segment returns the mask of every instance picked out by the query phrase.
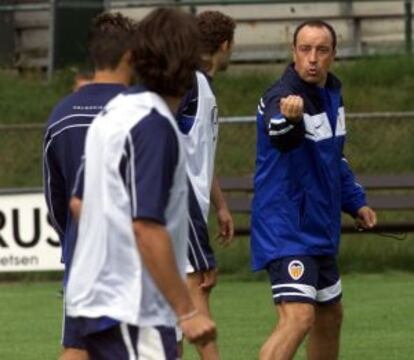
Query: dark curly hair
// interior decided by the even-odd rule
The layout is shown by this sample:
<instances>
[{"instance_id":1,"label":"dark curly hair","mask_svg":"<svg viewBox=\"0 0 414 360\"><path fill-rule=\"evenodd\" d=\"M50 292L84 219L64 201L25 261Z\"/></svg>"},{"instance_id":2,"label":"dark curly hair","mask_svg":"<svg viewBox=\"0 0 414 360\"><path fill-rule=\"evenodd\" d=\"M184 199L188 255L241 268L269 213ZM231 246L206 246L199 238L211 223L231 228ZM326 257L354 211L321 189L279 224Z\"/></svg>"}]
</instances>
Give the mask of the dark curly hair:
<instances>
[{"instance_id":1,"label":"dark curly hair","mask_svg":"<svg viewBox=\"0 0 414 360\"><path fill-rule=\"evenodd\" d=\"M132 36L134 31L134 26L131 20L119 13L103 13L96 16L92 21L89 30L88 39L89 37L89 54L95 68L95 69L100 70L108 69L113 70L118 66L123 55L130 49Z\"/></svg>"},{"instance_id":2,"label":"dark curly hair","mask_svg":"<svg viewBox=\"0 0 414 360\"><path fill-rule=\"evenodd\" d=\"M200 31L201 39L202 53L212 55L218 51L222 43L226 41L231 43L234 38L234 33L236 25L234 20L230 17L218 11L205 11L197 15L197 19L198 27Z\"/></svg>"},{"instance_id":3,"label":"dark curly hair","mask_svg":"<svg viewBox=\"0 0 414 360\"><path fill-rule=\"evenodd\" d=\"M199 33L194 16L172 8L158 8L145 17L137 26L132 46L134 67L138 76L143 84L150 90L165 96L182 96L193 84L194 71L198 68L200 60Z\"/></svg>"}]
</instances>

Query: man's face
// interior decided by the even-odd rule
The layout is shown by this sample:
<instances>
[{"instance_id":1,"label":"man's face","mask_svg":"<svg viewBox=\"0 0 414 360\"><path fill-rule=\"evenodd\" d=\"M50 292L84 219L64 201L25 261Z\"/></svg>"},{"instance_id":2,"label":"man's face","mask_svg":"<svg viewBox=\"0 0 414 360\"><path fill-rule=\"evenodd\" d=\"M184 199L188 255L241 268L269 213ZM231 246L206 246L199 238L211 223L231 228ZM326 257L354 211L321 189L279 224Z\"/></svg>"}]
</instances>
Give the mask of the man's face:
<instances>
[{"instance_id":1,"label":"man's face","mask_svg":"<svg viewBox=\"0 0 414 360\"><path fill-rule=\"evenodd\" d=\"M325 84L328 72L330 67L333 62L336 53L332 43L332 37L328 29L324 27L316 27L306 26L301 29L297 35L297 39L296 44L293 48L293 56L295 69L301 78L305 81L323 87Z\"/></svg>"}]
</instances>

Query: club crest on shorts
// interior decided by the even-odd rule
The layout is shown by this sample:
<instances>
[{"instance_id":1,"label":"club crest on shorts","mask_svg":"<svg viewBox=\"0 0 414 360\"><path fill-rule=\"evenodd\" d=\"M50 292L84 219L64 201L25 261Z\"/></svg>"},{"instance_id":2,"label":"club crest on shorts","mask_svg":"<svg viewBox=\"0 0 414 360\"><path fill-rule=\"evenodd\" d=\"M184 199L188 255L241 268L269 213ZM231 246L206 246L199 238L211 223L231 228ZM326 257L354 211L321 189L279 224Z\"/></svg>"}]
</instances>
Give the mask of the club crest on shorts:
<instances>
[{"instance_id":1,"label":"club crest on shorts","mask_svg":"<svg viewBox=\"0 0 414 360\"><path fill-rule=\"evenodd\" d=\"M294 260L289 263L288 268L289 275L290 275L292 279L297 280L299 280L303 275L305 271L305 268L302 262L298 260Z\"/></svg>"}]
</instances>

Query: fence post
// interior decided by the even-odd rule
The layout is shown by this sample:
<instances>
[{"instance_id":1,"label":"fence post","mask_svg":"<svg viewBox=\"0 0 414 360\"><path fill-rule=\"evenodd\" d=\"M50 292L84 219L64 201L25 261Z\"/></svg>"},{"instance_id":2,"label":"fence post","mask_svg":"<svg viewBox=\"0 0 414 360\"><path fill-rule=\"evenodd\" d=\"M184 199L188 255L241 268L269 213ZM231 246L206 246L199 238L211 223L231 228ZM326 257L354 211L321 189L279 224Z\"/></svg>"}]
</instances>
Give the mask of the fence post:
<instances>
[{"instance_id":1,"label":"fence post","mask_svg":"<svg viewBox=\"0 0 414 360\"><path fill-rule=\"evenodd\" d=\"M111 9L112 3L111 5L112 1L110 0L104 0L103 3L103 7L104 11L108 11Z\"/></svg>"},{"instance_id":2,"label":"fence post","mask_svg":"<svg viewBox=\"0 0 414 360\"><path fill-rule=\"evenodd\" d=\"M72 65L84 64L87 57L87 37L90 20L99 13L104 10L104 0L85 1L71 0L53 0L55 9L54 14L54 27L53 58L54 70Z\"/></svg>"},{"instance_id":3,"label":"fence post","mask_svg":"<svg viewBox=\"0 0 414 360\"><path fill-rule=\"evenodd\" d=\"M355 55L361 55L362 51L361 34L361 19L358 17L353 17L354 11L354 0L346 0L341 3L341 7L340 7L342 15L344 15L350 19L347 22L351 28L352 34L351 33L352 39L351 44L349 44L353 47L349 50Z\"/></svg>"},{"instance_id":4,"label":"fence post","mask_svg":"<svg viewBox=\"0 0 414 360\"><path fill-rule=\"evenodd\" d=\"M55 51L55 28L56 4L55 0L51 0L50 2L49 19L49 38L48 55L47 78L49 82L52 80L53 75L55 67L55 59L54 55Z\"/></svg>"},{"instance_id":5,"label":"fence post","mask_svg":"<svg viewBox=\"0 0 414 360\"><path fill-rule=\"evenodd\" d=\"M404 4L405 8L405 43L406 53L410 55L412 54L412 4L411 0L406 0Z\"/></svg>"},{"instance_id":6,"label":"fence post","mask_svg":"<svg viewBox=\"0 0 414 360\"><path fill-rule=\"evenodd\" d=\"M15 27L14 12L11 10L4 10L0 9L0 66L11 66L13 63L14 56L16 48L15 37Z\"/></svg>"}]
</instances>

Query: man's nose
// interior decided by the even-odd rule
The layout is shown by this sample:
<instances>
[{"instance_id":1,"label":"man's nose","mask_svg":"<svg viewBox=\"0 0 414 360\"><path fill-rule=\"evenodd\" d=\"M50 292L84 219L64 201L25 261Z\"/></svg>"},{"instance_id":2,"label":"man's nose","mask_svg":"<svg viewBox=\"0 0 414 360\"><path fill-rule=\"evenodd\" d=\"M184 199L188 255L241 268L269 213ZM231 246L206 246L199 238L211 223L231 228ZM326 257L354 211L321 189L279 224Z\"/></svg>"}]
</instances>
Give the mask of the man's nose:
<instances>
[{"instance_id":1,"label":"man's nose","mask_svg":"<svg viewBox=\"0 0 414 360\"><path fill-rule=\"evenodd\" d=\"M312 63L316 63L317 59L317 53L316 49L312 49L309 55L309 62Z\"/></svg>"}]
</instances>

